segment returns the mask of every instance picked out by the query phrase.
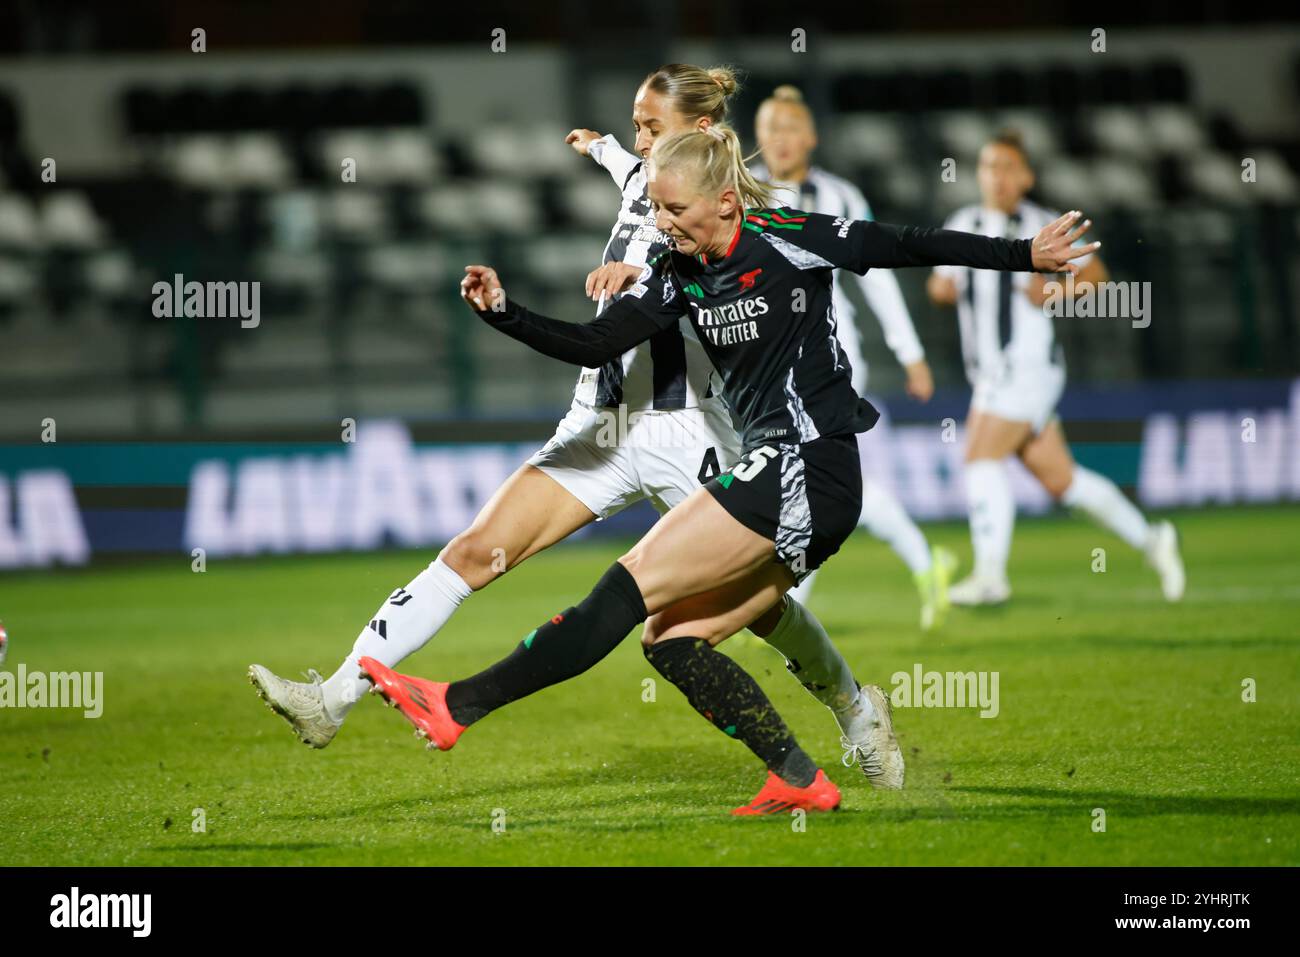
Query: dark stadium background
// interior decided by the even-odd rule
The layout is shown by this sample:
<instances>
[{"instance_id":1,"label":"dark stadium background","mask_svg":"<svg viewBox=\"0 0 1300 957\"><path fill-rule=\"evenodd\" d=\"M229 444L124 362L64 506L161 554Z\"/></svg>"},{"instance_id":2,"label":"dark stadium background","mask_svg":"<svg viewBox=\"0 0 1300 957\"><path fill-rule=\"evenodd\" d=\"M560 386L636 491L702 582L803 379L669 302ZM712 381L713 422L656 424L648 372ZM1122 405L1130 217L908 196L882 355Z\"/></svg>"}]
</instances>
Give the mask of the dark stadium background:
<instances>
[{"instance_id":1,"label":"dark stadium background","mask_svg":"<svg viewBox=\"0 0 1300 957\"><path fill-rule=\"evenodd\" d=\"M1153 323L1143 330L1117 320L1058 319L1071 377L1061 411L1078 455L1150 506L1293 501L1300 495L1297 282L1300 265L1300 33L1296 15L1258 4L1138 5L899 3L825 7L766 3L544 4L0 3L0 567L76 564L137 552L247 553L434 544L456 531L520 458L548 436L570 400L573 370L534 355L472 320L456 299L456 281L466 261L498 264L517 298L572 320L590 315L580 282L598 260L618 199L606 173L562 144L574 125L615 133L630 146L630 99L641 76L661 61L733 62L746 76L734 121L749 140L753 107L779 82L799 83L820 120L820 162L860 184L882 221L934 224L974 197L973 154L983 135L1007 123L1021 127L1040 169L1035 199L1092 215L1114 279L1151 282ZM884 398L914 471L899 475L906 503L923 519L962 516L956 460L931 441L936 422L961 418L968 398L953 316L926 303L921 270L899 274L940 389L927 407L901 395L902 376L869 315L862 315L874 394ZM436 478L414 488L421 516L406 527L345 528L351 493L306 501L334 469L354 478L369 455L410 455L411 468ZM154 319L152 285L180 273L188 280L261 282L261 321ZM340 443L343 419L382 426L378 445ZM652 513L641 507L588 533L644 528ZM340 183L341 156L357 159L357 183ZM1258 420L1258 442L1237 441L1244 416ZM789 29L806 30L807 53L791 53ZM958 160L956 184L937 175L945 156ZM1022 506L1033 512L1049 504L1022 486ZM193 28L205 29L207 53L190 51ZM489 51L494 28L505 28L506 52ZM1107 30L1106 53L1091 50L1094 28ZM1245 157L1256 161L1257 182L1240 180ZM56 161L56 182L41 179L45 158Z\"/></svg>"}]
</instances>

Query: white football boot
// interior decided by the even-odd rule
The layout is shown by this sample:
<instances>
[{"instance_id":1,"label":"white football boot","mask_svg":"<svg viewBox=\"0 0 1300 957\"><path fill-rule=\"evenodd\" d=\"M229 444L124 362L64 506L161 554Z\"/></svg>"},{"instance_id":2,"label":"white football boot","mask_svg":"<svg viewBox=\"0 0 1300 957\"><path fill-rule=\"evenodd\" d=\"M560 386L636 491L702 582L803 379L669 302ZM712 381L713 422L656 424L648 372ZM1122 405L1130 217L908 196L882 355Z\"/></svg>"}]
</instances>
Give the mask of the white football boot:
<instances>
[{"instance_id":1,"label":"white football boot","mask_svg":"<svg viewBox=\"0 0 1300 957\"><path fill-rule=\"evenodd\" d=\"M1161 521L1153 524L1145 551L1147 561L1158 573L1165 599L1170 602L1177 602L1182 598L1185 588L1185 570L1180 552L1177 531L1169 521Z\"/></svg>"},{"instance_id":2,"label":"white football boot","mask_svg":"<svg viewBox=\"0 0 1300 957\"><path fill-rule=\"evenodd\" d=\"M1006 602L1011 597L1011 588L1005 576L997 577L981 573L977 570L967 577L949 588L948 595L949 602L954 605L965 606L994 605Z\"/></svg>"},{"instance_id":3,"label":"white football boot","mask_svg":"<svg viewBox=\"0 0 1300 957\"><path fill-rule=\"evenodd\" d=\"M879 686L869 685L860 687L860 696L868 697L875 713L869 720L858 703L843 712L835 713L842 731L841 744L845 751L842 760L846 768L856 762L874 788L897 790L903 787L905 766L903 756L893 729L891 701Z\"/></svg>"},{"instance_id":4,"label":"white football boot","mask_svg":"<svg viewBox=\"0 0 1300 957\"><path fill-rule=\"evenodd\" d=\"M289 681L274 674L261 665L254 664L249 669L248 676L258 693L271 709L288 721L298 738L310 747L319 749L327 746L341 726L341 722L334 721L325 709L321 688L322 678L314 669L309 670L310 683Z\"/></svg>"}]
</instances>

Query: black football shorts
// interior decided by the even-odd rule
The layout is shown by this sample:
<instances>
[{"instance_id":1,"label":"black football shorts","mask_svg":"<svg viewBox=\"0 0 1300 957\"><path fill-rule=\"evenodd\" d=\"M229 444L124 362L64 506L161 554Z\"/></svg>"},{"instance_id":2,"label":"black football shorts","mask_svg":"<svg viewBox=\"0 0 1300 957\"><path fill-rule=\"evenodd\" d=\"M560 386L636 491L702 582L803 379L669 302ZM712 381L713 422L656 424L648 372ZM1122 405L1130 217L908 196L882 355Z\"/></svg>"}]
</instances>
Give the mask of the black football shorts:
<instances>
[{"instance_id":1,"label":"black football shorts","mask_svg":"<svg viewBox=\"0 0 1300 957\"><path fill-rule=\"evenodd\" d=\"M802 444L781 443L747 448L734 468L711 479L705 487L734 518L750 529L775 542L776 561L788 566L798 582L836 552L858 523L862 505L862 475L856 436L850 435L819 438Z\"/></svg>"}]
</instances>

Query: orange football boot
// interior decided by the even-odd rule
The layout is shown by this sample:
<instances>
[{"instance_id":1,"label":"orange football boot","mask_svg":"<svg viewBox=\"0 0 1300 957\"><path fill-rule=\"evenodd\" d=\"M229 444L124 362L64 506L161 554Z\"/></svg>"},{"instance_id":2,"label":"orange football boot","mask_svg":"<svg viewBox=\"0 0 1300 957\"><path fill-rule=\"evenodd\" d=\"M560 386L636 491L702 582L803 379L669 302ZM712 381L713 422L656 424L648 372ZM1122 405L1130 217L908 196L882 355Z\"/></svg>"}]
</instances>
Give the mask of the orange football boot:
<instances>
[{"instance_id":1,"label":"orange football boot","mask_svg":"<svg viewBox=\"0 0 1300 957\"><path fill-rule=\"evenodd\" d=\"M399 673L368 656L359 659L361 676L372 682L372 693L378 693L392 706L397 708L416 728L416 737L428 738L430 750L435 746L441 750L450 750L466 727L459 724L452 717L446 703L448 683L431 681Z\"/></svg>"},{"instance_id":2,"label":"orange football boot","mask_svg":"<svg viewBox=\"0 0 1300 957\"><path fill-rule=\"evenodd\" d=\"M837 809L841 800L840 790L826 776L820 768L814 780L810 785L800 788L787 783L770 770L765 785L749 804L735 809L730 813L738 816L788 813L796 809L808 811L824 811Z\"/></svg>"}]
</instances>

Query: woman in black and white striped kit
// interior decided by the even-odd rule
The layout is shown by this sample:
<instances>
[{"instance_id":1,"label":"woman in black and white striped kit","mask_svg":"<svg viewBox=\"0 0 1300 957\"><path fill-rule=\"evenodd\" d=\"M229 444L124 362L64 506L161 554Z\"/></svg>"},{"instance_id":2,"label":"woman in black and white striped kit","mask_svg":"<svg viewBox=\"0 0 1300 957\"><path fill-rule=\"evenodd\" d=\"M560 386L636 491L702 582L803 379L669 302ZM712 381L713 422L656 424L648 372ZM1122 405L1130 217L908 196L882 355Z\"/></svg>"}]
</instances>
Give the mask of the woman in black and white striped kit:
<instances>
[{"instance_id":1,"label":"woman in black and white striped kit","mask_svg":"<svg viewBox=\"0 0 1300 957\"><path fill-rule=\"evenodd\" d=\"M970 576L951 587L950 600L959 605L998 604L1011 597L1007 566L1016 509L1004 459L1013 453L1056 500L1082 511L1143 554L1159 575L1164 596L1169 602L1181 599L1186 579L1175 530L1169 521L1150 523L1109 478L1075 463L1055 412L1066 378L1063 350L1055 340L1051 317L1045 311L1047 277L1039 274L1017 278L988 271L946 266L935 268L926 287L934 303L957 306L966 372L974 392L968 417L965 475L975 566ZM1013 239L1031 236L1059 215L1025 199L1035 180L1022 140L1012 131L1005 131L982 146L977 173L982 202L956 210L945 223L946 228ZM1107 280L1107 270L1096 255L1081 257L1072 290L1080 296L1090 284Z\"/></svg>"},{"instance_id":2,"label":"woman in black and white striped kit","mask_svg":"<svg viewBox=\"0 0 1300 957\"><path fill-rule=\"evenodd\" d=\"M860 190L850 182L811 163L817 140L814 118L797 87L783 85L761 104L754 123L765 166L754 168L756 176L773 184L781 201L797 209L857 220L873 220L869 205ZM861 526L891 546L912 572L921 599L921 628L926 631L941 624L948 605L948 579L957 559L942 546L932 549L893 491L888 462L886 419L882 418L873 430L858 435L864 466ZM894 273L879 268L861 276L841 270L835 273L832 306L837 336L853 367L852 384L858 395L866 395L867 367L847 286L856 283L882 327L887 344L907 373L906 391L919 401L927 401L934 391L931 373ZM815 576L809 575L791 594L807 605ZM881 402L872 398L873 405L882 410Z\"/></svg>"}]
</instances>

